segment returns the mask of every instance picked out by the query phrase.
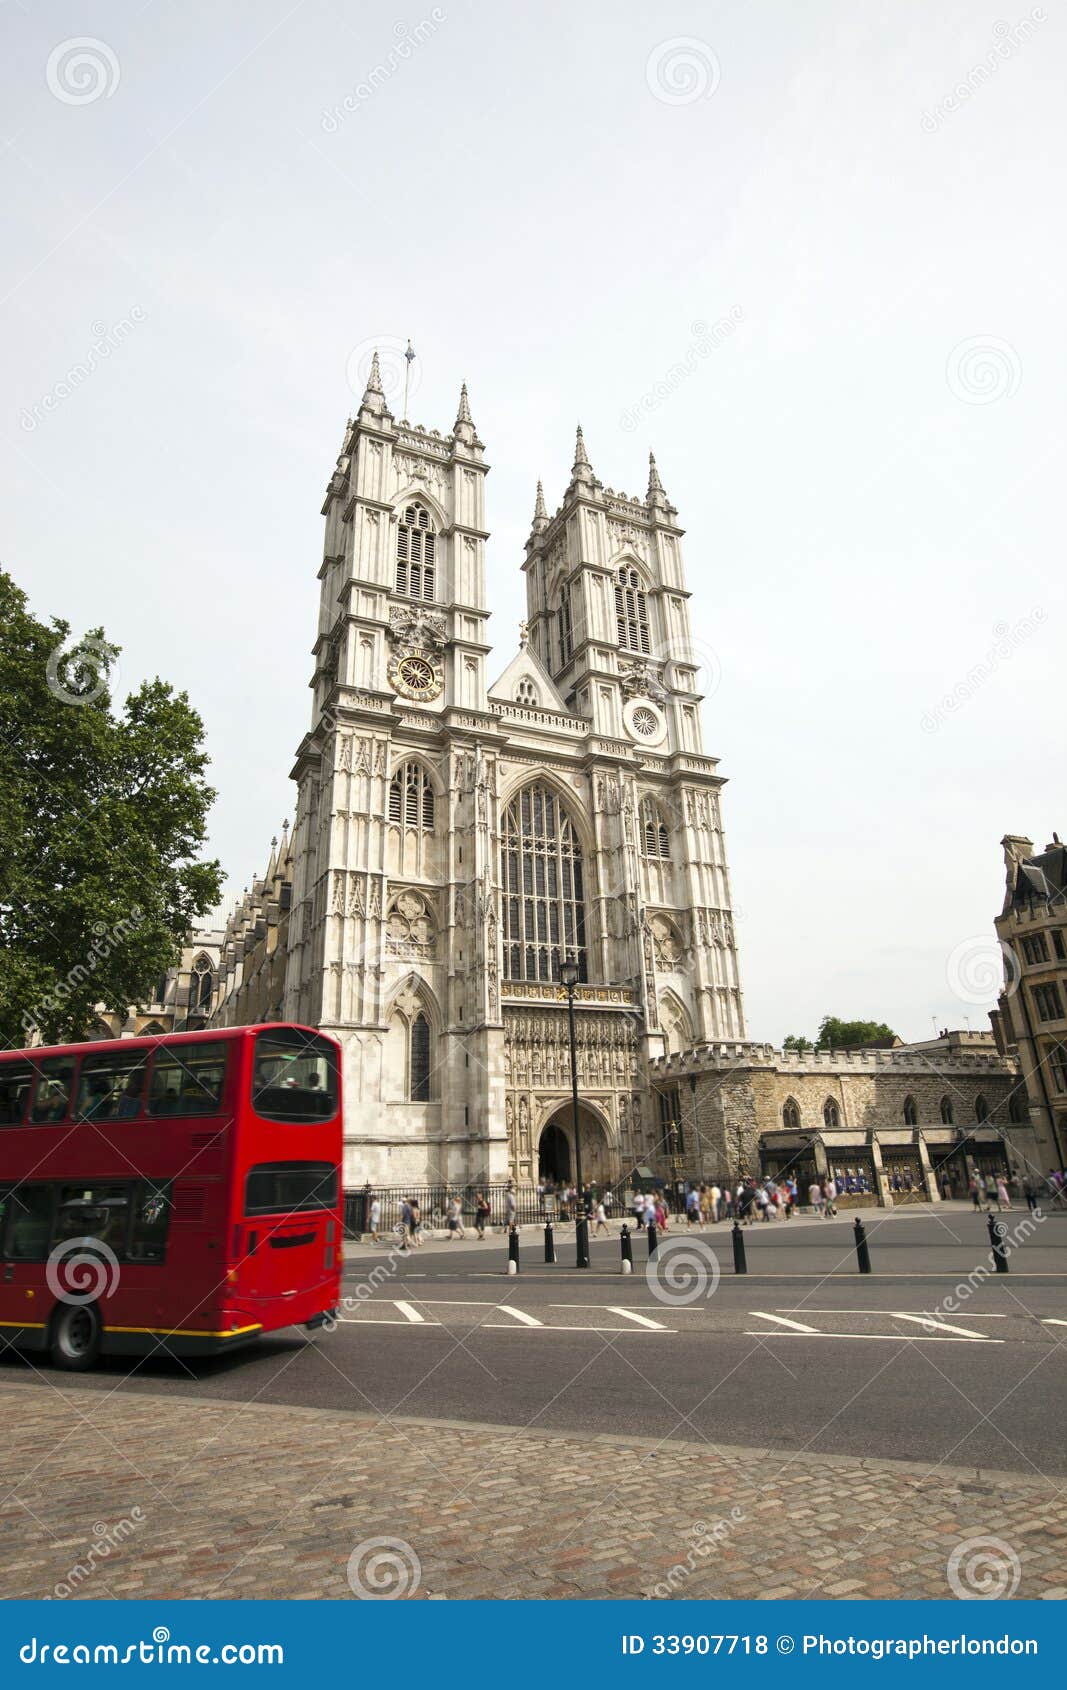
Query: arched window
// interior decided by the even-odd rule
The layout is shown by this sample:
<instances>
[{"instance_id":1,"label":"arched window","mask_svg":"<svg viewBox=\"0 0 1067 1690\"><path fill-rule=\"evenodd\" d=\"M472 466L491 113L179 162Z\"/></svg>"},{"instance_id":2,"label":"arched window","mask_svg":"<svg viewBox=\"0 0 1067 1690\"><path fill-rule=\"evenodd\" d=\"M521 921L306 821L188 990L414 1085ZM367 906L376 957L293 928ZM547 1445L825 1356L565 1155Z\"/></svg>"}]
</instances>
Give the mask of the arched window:
<instances>
[{"instance_id":1,"label":"arched window","mask_svg":"<svg viewBox=\"0 0 1067 1690\"><path fill-rule=\"evenodd\" d=\"M903 1110L903 1115L904 1123L909 1126L916 1126L918 1123L918 1109L914 1097L909 1094L904 1101Z\"/></svg>"},{"instance_id":2,"label":"arched window","mask_svg":"<svg viewBox=\"0 0 1067 1690\"><path fill-rule=\"evenodd\" d=\"M975 1120L980 1123L987 1121L989 1117L989 1109L987 1101L983 1094L979 1094L975 1103Z\"/></svg>"},{"instance_id":3,"label":"arched window","mask_svg":"<svg viewBox=\"0 0 1067 1690\"><path fill-rule=\"evenodd\" d=\"M952 1125L954 1122L954 1106L951 1097L946 1094L941 1098L940 1105L940 1116L943 1124Z\"/></svg>"},{"instance_id":4,"label":"arched window","mask_svg":"<svg viewBox=\"0 0 1067 1690\"><path fill-rule=\"evenodd\" d=\"M829 1129L837 1129L840 1124L840 1116L837 1102L830 1097L824 1104L823 1111L824 1126Z\"/></svg>"},{"instance_id":5,"label":"arched window","mask_svg":"<svg viewBox=\"0 0 1067 1690\"><path fill-rule=\"evenodd\" d=\"M389 798L389 820L410 828L432 831L435 824L435 794L428 774L421 764L415 761L409 761L402 764L392 776Z\"/></svg>"},{"instance_id":6,"label":"arched window","mask_svg":"<svg viewBox=\"0 0 1067 1690\"><path fill-rule=\"evenodd\" d=\"M435 531L428 512L422 505L416 503L406 507L398 524L396 589L398 594L417 599L432 601L435 597Z\"/></svg>"},{"instance_id":7,"label":"arched window","mask_svg":"<svg viewBox=\"0 0 1067 1690\"><path fill-rule=\"evenodd\" d=\"M651 654L651 642L647 611L646 595L641 586L641 579L636 570L628 566L623 566L617 572L615 592L618 639L621 648L628 651Z\"/></svg>"},{"instance_id":8,"label":"arched window","mask_svg":"<svg viewBox=\"0 0 1067 1690\"><path fill-rule=\"evenodd\" d=\"M559 604L557 611L557 626L561 667L565 666L571 659L573 647L573 630L570 585L565 583L560 589Z\"/></svg>"},{"instance_id":9,"label":"arched window","mask_svg":"<svg viewBox=\"0 0 1067 1690\"><path fill-rule=\"evenodd\" d=\"M670 849L670 833L658 804L652 799L647 797L642 801L641 814L641 838L643 855L647 858L669 859L671 854Z\"/></svg>"},{"instance_id":10,"label":"arched window","mask_svg":"<svg viewBox=\"0 0 1067 1690\"><path fill-rule=\"evenodd\" d=\"M429 1102L431 1098L431 1056L432 1040L430 1022L425 1012L420 1012L411 1024L409 1058L409 1097L412 1102Z\"/></svg>"},{"instance_id":11,"label":"arched window","mask_svg":"<svg viewBox=\"0 0 1067 1690\"><path fill-rule=\"evenodd\" d=\"M1016 1087L1011 1094L1009 1102L1009 1121L1013 1124L1026 1124L1029 1118L1028 1101L1025 1091L1020 1087Z\"/></svg>"},{"instance_id":12,"label":"arched window","mask_svg":"<svg viewBox=\"0 0 1067 1690\"><path fill-rule=\"evenodd\" d=\"M535 707L539 704L539 694L532 680L524 676L519 682L516 691L516 700L520 705Z\"/></svg>"},{"instance_id":13,"label":"arched window","mask_svg":"<svg viewBox=\"0 0 1067 1690\"><path fill-rule=\"evenodd\" d=\"M566 957L577 957L581 980L586 978L586 947L582 853L573 826L556 795L544 786L534 785L517 794L505 810L501 851L501 874L504 890L504 955L506 976L509 980L550 982L558 979L560 961Z\"/></svg>"},{"instance_id":14,"label":"arched window","mask_svg":"<svg viewBox=\"0 0 1067 1690\"><path fill-rule=\"evenodd\" d=\"M200 1013L209 1013L213 998L215 982L213 969L209 958L201 953L194 961L190 998L191 1007Z\"/></svg>"},{"instance_id":15,"label":"arched window","mask_svg":"<svg viewBox=\"0 0 1067 1690\"><path fill-rule=\"evenodd\" d=\"M799 1103L793 1098L789 1098L783 1106L782 1113L783 1126L786 1130L795 1131L800 1130L801 1118Z\"/></svg>"}]
</instances>

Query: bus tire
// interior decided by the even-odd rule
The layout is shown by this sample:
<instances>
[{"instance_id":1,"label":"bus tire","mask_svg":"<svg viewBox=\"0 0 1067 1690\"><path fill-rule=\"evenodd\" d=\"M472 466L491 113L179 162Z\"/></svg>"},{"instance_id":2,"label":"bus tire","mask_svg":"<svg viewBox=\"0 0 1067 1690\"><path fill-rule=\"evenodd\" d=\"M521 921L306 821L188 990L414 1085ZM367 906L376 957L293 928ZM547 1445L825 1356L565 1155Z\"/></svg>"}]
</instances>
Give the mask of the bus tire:
<instances>
[{"instance_id":1,"label":"bus tire","mask_svg":"<svg viewBox=\"0 0 1067 1690\"><path fill-rule=\"evenodd\" d=\"M56 1368L66 1371L84 1371L94 1366L100 1355L103 1330L99 1311L94 1303L57 1305L51 1324L49 1346L52 1363Z\"/></svg>"}]
</instances>

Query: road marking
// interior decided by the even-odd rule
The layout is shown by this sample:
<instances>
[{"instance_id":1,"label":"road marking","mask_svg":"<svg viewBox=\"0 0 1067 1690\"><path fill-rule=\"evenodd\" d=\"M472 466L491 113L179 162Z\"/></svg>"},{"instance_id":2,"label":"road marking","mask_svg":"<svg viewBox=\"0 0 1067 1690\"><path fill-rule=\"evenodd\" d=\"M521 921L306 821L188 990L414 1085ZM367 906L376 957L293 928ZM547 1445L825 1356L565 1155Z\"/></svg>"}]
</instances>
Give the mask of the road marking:
<instances>
[{"instance_id":1,"label":"road marking","mask_svg":"<svg viewBox=\"0 0 1067 1690\"><path fill-rule=\"evenodd\" d=\"M521 1324L528 1327L542 1327L543 1323L528 1313L510 1304L495 1305L500 1311L510 1315Z\"/></svg>"},{"instance_id":2,"label":"road marking","mask_svg":"<svg viewBox=\"0 0 1067 1690\"><path fill-rule=\"evenodd\" d=\"M798 1313L804 1313L826 1315L855 1315L859 1314L874 1315L884 1314L890 1312L883 1309L860 1308L844 1309L828 1309L814 1308L806 1305L798 1308L782 1307L778 1312L785 1314ZM978 1319L1009 1318L1005 1313L972 1313L968 1312L967 1319Z\"/></svg>"},{"instance_id":3,"label":"road marking","mask_svg":"<svg viewBox=\"0 0 1067 1690\"><path fill-rule=\"evenodd\" d=\"M901 1334L828 1333L809 1329L798 1332L744 1332L744 1336L755 1336L765 1339L773 1337L815 1336L832 1341L883 1341L901 1344L911 1344L923 1342L960 1344L964 1343L991 1344L1004 1344L1005 1340L980 1337L965 1337Z\"/></svg>"},{"instance_id":4,"label":"road marking","mask_svg":"<svg viewBox=\"0 0 1067 1690\"><path fill-rule=\"evenodd\" d=\"M411 1323L405 1319L377 1318L368 1316L356 1317L340 1316L337 1323L346 1324L386 1325L403 1327L407 1328ZM422 1321L422 1325L425 1329L438 1328L443 1324L437 1321Z\"/></svg>"},{"instance_id":5,"label":"road marking","mask_svg":"<svg viewBox=\"0 0 1067 1690\"><path fill-rule=\"evenodd\" d=\"M662 1322L650 1320L646 1316L631 1309L621 1306L608 1306L608 1312L612 1312L626 1319L631 1320L645 1329L663 1331L669 1330Z\"/></svg>"},{"instance_id":6,"label":"road marking","mask_svg":"<svg viewBox=\"0 0 1067 1690\"><path fill-rule=\"evenodd\" d=\"M394 1300L394 1306L405 1317L408 1322L415 1324L426 1324L425 1316L410 1303L405 1301Z\"/></svg>"},{"instance_id":7,"label":"road marking","mask_svg":"<svg viewBox=\"0 0 1067 1690\"><path fill-rule=\"evenodd\" d=\"M1050 1317L1042 1317L1041 1322L1043 1324L1049 1324L1067 1326L1067 1320Z\"/></svg>"},{"instance_id":8,"label":"road marking","mask_svg":"<svg viewBox=\"0 0 1067 1690\"><path fill-rule=\"evenodd\" d=\"M777 1314L751 1310L753 1317L764 1319L798 1333L820 1335L818 1329L808 1325L794 1321Z\"/></svg>"},{"instance_id":9,"label":"road marking","mask_svg":"<svg viewBox=\"0 0 1067 1690\"><path fill-rule=\"evenodd\" d=\"M679 1335L671 1329L666 1327L649 1328L639 1327L571 1326L538 1324L537 1330L548 1333L594 1333L615 1336ZM473 1329L475 1333L491 1331L518 1331L514 1326L496 1323L480 1323Z\"/></svg>"},{"instance_id":10,"label":"road marking","mask_svg":"<svg viewBox=\"0 0 1067 1690\"><path fill-rule=\"evenodd\" d=\"M983 1341L990 1341L981 1333L976 1333L969 1329L951 1324L927 1315L920 1315L905 1313L898 1311L886 1311L891 1318L905 1320L934 1330L971 1338L977 1338Z\"/></svg>"}]
</instances>

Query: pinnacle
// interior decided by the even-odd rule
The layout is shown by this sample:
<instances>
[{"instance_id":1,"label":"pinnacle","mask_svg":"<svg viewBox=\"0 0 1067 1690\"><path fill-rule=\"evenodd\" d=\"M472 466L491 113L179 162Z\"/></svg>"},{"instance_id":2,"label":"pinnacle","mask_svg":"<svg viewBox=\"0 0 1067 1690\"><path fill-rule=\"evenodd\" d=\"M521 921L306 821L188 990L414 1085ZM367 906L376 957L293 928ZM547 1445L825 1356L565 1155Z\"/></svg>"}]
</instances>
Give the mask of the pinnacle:
<instances>
[{"instance_id":1,"label":"pinnacle","mask_svg":"<svg viewBox=\"0 0 1067 1690\"><path fill-rule=\"evenodd\" d=\"M534 518L535 523L542 520L547 521L548 517L544 496L542 481L539 478L537 485Z\"/></svg>"},{"instance_id":2,"label":"pinnacle","mask_svg":"<svg viewBox=\"0 0 1067 1690\"><path fill-rule=\"evenodd\" d=\"M465 382L461 386L460 402L456 419L457 426L464 423L473 427L473 419L470 411L467 386Z\"/></svg>"},{"instance_id":3,"label":"pinnacle","mask_svg":"<svg viewBox=\"0 0 1067 1690\"><path fill-rule=\"evenodd\" d=\"M364 396L364 401L372 394L383 396L378 350L376 348L373 354L371 368Z\"/></svg>"}]
</instances>

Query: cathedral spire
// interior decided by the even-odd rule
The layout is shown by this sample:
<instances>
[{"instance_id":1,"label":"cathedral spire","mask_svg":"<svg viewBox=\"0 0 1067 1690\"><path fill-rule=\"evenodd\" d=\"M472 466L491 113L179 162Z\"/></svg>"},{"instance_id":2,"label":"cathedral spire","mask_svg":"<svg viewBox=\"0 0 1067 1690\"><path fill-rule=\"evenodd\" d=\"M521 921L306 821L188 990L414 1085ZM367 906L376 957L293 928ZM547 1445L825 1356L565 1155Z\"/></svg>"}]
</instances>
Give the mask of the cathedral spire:
<instances>
[{"instance_id":1,"label":"cathedral spire","mask_svg":"<svg viewBox=\"0 0 1067 1690\"><path fill-rule=\"evenodd\" d=\"M539 532L548 524L548 515L544 497L542 482L539 478L537 485L533 526L534 531Z\"/></svg>"},{"instance_id":2,"label":"cathedral spire","mask_svg":"<svg viewBox=\"0 0 1067 1690\"><path fill-rule=\"evenodd\" d=\"M664 488L659 475L654 454L650 451L649 458L649 479L646 503L651 506L661 506L666 508L667 502Z\"/></svg>"},{"instance_id":3,"label":"cathedral spire","mask_svg":"<svg viewBox=\"0 0 1067 1690\"><path fill-rule=\"evenodd\" d=\"M374 350L370 370L360 407L361 413L365 411L377 417L389 414L382 384L378 350Z\"/></svg>"},{"instance_id":4,"label":"cathedral spire","mask_svg":"<svg viewBox=\"0 0 1067 1690\"><path fill-rule=\"evenodd\" d=\"M571 486L579 485L591 487L597 485L590 461L585 446L583 432L580 423L577 428L576 439L575 457L571 477Z\"/></svg>"},{"instance_id":5,"label":"cathedral spire","mask_svg":"<svg viewBox=\"0 0 1067 1690\"><path fill-rule=\"evenodd\" d=\"M480 446L470 408L467 385L464 381L461 388L458 410L453 431L454 438L467 448Z\"/></svg>"},{"instance_id":6,"label":"cathedral spire","mask_svg":"<svg viewBox=\"0 0 1067 1690\"><path fill-rule=\"evenodd\" d=\"M463 382L461 386L461 391L456 423L465 423L473 426L473 419L470 411L467 384Z\"/></svg>"}]
</instances>

